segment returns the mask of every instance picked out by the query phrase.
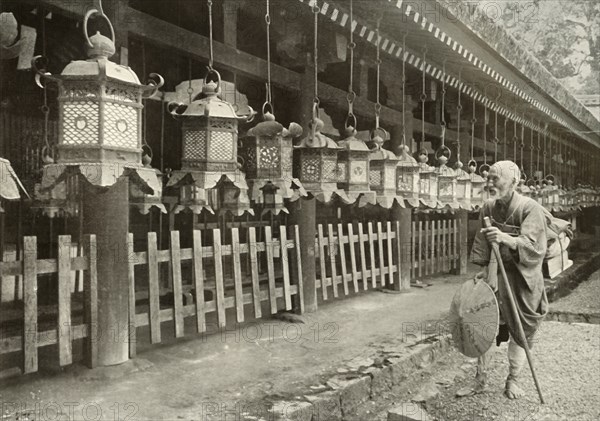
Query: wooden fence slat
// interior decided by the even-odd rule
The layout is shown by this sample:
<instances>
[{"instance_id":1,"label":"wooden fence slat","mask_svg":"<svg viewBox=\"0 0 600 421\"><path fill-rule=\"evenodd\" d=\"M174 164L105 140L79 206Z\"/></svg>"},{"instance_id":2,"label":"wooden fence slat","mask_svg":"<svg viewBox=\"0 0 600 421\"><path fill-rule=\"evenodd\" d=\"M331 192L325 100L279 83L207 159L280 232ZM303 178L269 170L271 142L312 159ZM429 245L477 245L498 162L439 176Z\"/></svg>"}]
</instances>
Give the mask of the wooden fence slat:
<instances>
[{"instance_id":1,"label":"wooden fence slat","mask_svg":"<svg viewBox=\"0 0 600 421\"><path fill-rule=\"evenodd\" d=\"M240 323L244 322L244 312L243 293L240 250L239 233L238 228L232 228L231 231L232 253L233 259L234 285L236 310L236 321Z\"/></svg>"},{"instance_id":2,"label":"wooden fence slat","mask_svg":"<svg viewBox=\"0 0 600 421\"><path fill-rule=\"evenodd\" d=\"M358 226L359 246L360 256L361 268L363 285L363 289L366 291L368 288L368 277L367 272L366 257L365 242L366 240L363 229L363 224L359 222Z\"/></svg>"},{"instance_id":3,"label":"wooden fence slat","mask_svg":"<svg viewBox=\"0 0 600 421\"><path fill-rule=\"evenodd\" d=\"M435 238L436 232L435 225L435 221L431 221L431 246L430 244L431 250L431 259L430 263L431 265L430 270L430 274L434 274L436 270L436 245Z\"/></svg>"},{"instance_id":4,"label":"wooden fence slat","mask_svg":"<svg viewBox=\"0 0 600 421\"><path fill-rule=\"evenodd\" d=\"M274 258L273 241L272 234L270 225L264 228L265 234L265 243L267 259L267 266L270 303L270 308L271 314L277 313L277 302L275 277L274 268Z\"/></svg>"},{"instance_id":5,"label":"wooden fence slat","mask_svg":"<svg viewBox=\"0 0 600 421\"><path fill-rule=\"evenodd\" d=\"M38 371L38 351L37 347L38 331L37 306L37 275L36 271L37 249L37 241L36 237L24 237L23 284L24 291L23 294L24 317L23 336L23 349L24 365L23 370L24 374L32 373Z\"/></svg>"},{"instance_id":6,"label":"wooden fence slat","mask_svg":"<svg viewBox=\"0 0 600 421\"><path fill-rule=\"evenodd\" d=\"M71 323L71 237L67 235L62 235L58 237L58 332L58 340L59 362L60 366L68 365L72 363L72 346Z\"/></svg>"},{"instance_id":7,"label":"wooden fence slat","mask_svg":"<svg viewBox=\"0 0 600 421\"><path fill-rule=\"evenodd\" d=\"M423 248L425 245L423 242L423 221L418 221L418 275L419 279L422 279L423 273L423 267L424 263L423 258Z\"/></svg>"},{"instance_id":8,"label":"wooden fence slat","mask_svg":"<svg viewBox=\"0 0 600 421\"><path fill-rule=\"evenodd\" d=\"M300 242L299 229L298 225L294 225L294 237L295 259L297 274L297 285L298 303L300 315L304 313L304 305L303 298L304 300L303 289L303 279L302 268L301 253Z\"/></svg>"},{"instance_id":9,"label":"wooden fence slat","mask_svg":"<svg viewBox=\"0 0 600 421\"><path fill-rule=\"evenodd\" d=\"M424 243L425 247L424 251L425 257L425 265L424 274L425 276L431 273L430 270L430 244L431 238L429 233L430 229L430 224L428 220L424 221L425 230Z\"/></svg>"},{"instance_id":10,"label":"wooden fence slat","mask_svg":"<svg viewBox=\"0 0 600 421\"><path fill-rule=\"evenodd\" d=\"M292 302L290 288L289 263L289 258L287 244L287 237L286 226L282 224L280 227L280 240L281 258L280 258L282 266L283 282L285 302L285 306L286 310L292 310Z\"/></svg>"},{"instance_id":11,"label":"wooden fence slat","mask_svg":"<svg viewBox=\"0 0 600 421\"><path fill-rule=\"evenodd\" d=\"M250 227L248 231L249 251L250 257L252 290L253 292L253 300L254 314L255 318L260 318L262 315L261 306L259 278L258 265L258 260L256 238L256 231L255 227Z\"/></svg>"},{"instance_id":12,"label":"wooden fence slat","mask_svg":"<svg viewBox=\"0 0 600 421\"><path fill-rule=\"evenodd\" d=\"M202 252L202 236L200 230L193 230L193 248L192 265L196 307L196 314L197 332L202 333L206 331L205 309L204 292L204 276Z\"/></svg>"},{"instance_id":13,"label":"wooden fence slat","mask_svg":"<svg viewBox=\"0 0 600 421\"><path fill-rule=\"evenodd\" d=\"M396 279L398 283L397 285L397 289L402 289L402 264L403 266L402 257L403 250L402 241L402 236L400 232L400 221L395 221L395 227L394 225L395 233L395 243L394 241L396 253L397 268ZM412 262L414 257L414 253L412 253L410 261ZM414 236L414 229L413 234Z\"/></svg>"},{"instance_id":14,"label":"wooden fence slat","mask_svg":"<svg viewBox=\"0 0 600 421\"><path fill-rule=\"evenodd\" d=\"M322 224L318 224L318 234L319 254L321 278L321 282L322 296L323 300L327 300L328 298L326 278L327 278L326 273L326 264L324 246L324 241L323 228Z\"/></svg>"},{"instance_id":15,"label":"wooden fence slat","mask_svg":"<svg viewBox=\"0 0 600 421\"><path fill-rule=\"evenodd\" d=\"M447 242L449 238L447 234L447 221L445 218L443 221L439 221L442 223L441 242L442 260L441 271L447 272L448 257L448 253Z\"/></svg>"},{"instance_id":16,"label":"wooden fence slat","mask_svg":"<svg viewBox=\"0 0 600 421\"><path fill-rule=\"evenodd\" d=\"M459 266L459 258L457 257L459 248L459 244L458 243L459 239L459 235L458 224L459 220L458 217L453 220L454 235L453 242L453 269L457 269Z\"/></svg>"},{"instance_id":17,"label":"wooden fence slat","mask_svg":"<svg viewBox=\"0 0 600 421\"><path fill-rule=\"evenodd\" d=\"M88 368L95 368L97 365L97 352L98 330L97 322L98 316L97 270L97 260L96 235L86 235L84 238L84 255L87 256L89 264L88 269L84 271L84 321L88 329L85 344L85 350L84 359L85 363ZM135 335L135 321L129 328L130 348L131 344L132 331Z\"/></svg>"},{"instance_id":18,"label":"wooden fence slat","mask_svg":"<svg viewBox=\"0 0 600 421\"><path fill-rule=\"evenodd\" d=\"M347 270L345 253L344 236L343 231L343 227L340 222L337 227L338 235L339 255L340 257L343 287L344 291L344 295L348 295L349 293L348 281L347 274L348 276Z\"/></svg>"},{"instance_id":19,"label":"wooden fence slat","mask_svg":"<svg viewBox=\"0 0 600 421\"><path fill-rule=\"evenodd\" d=\"M368 222L367 226L368 230L369 246L369 251L371 267L371 271L372 287L376 289L376 263L374 247L375 239L372 222Z\"/></svg>"},{"instance_id":20,"label":"wooden fence slat","mask_svg":"<svg viewBox=\"0 0 600 421\"><path fill-rule=\"evenodd\" d=\"M336 259L335 250L335 241L333 233L333 228L332 224L328 224L328 254L330 263L333 292L334 298L338 298L338 288L337 275L336 264L335 257Z\"/></svg>"},{"instance_id":21,"label":"wooden fence slat","mask_svg":"<svg viewBox=\"0 0 600 421\"><path fill-rule=\"evenodd\" d=\"M415 263L417 254L415 248L417 245L416 241L417 235L416 229L417 227L417 222L412 220L411 225L411 252L409 261L411 262L410 271L411 279L416 279L417 271Z\"/></svg>"},{"instance_id":22,"label":"wooden fence slat","mask_svg":"<svg viewBox=\"0 0 600 421\"><path fill-rule=\"evenodd\" d=\"M383 238L382 222L377 222L377 242L378 246L379 266L379 270L380 280L381 286L385 286L386 283L385 278L385 274L384 267L385 269Z\"/></svg>"},{"instance_id":23,"label":"wooden fence slat","mask_svg":"<svg viewBox=\"0 0 600 421\"><path fill-rule=\"evenodd\" d=\"M352 223L348 223L348 230L349 246L351 263L352 279L355 294L356 292L357 294L359 289L358 284L358 277L356 259L355 240L353 231L353 227Z\"/></svg>"},{"instance_id":24,"label":"wooden fence slat","mask_svg":"<svg viewBox=\"0 0 600 421\"><path fill-rule=\"evenodd\" d=\"M134 237L132 233L129 233L127 239L128 272L129 294L128 306L129 314L129 334L128 338L129 344L129 358L135 358L136 354L137 354L136 341L137 334L135 321L136 307L135 282L135 264L134 241ZM84 289L88 287L84 287Z\"/></svg>"},{"instance_id":25,"label":"wooden fence slat","mask_svg":"<svg viewBox=\"0 0 600 421\"><path fill-rule=\"evenodd\" d=\"M387 225L386 229L387 235L387 246L388 268L388 280L389 284L394 284L394 272L392 271L393 263L392 237L391 222L387 220ZM399 261L396 270L399 270L400 266Z\"/></svg>"},{"instance_id":26,"label":"wooden fence slat","mask_svg":"<svg viewBox=\"0 0 600 421\"><path fill-rule=\"evenodd\" d=\"M442 225L442 221L438 219L437 224L437 242L438 246L437 250L438 254L436 268L436 272L442 272L443 268L442 269L443 259L443 250Z\"/></svg>"},{"instance_id":27,"label":"wooden fence slat","mask_svg":"<svg viewBox=\"0 0 600 421\"><path fill-rule=\"evenodd\" d=\"M224 285L223 266L221 248L221 230L217 228L218 229L213 229L213 243L214 263L215 275L216 293L217 315L217 322L219 327L226 327L226 315L225 298Z\"/></svg>"},{"instance_id":28,"label":"wooden fence slat","mask_svg":"<svg viewBox=\"0 0 600 421\"><path fill-rule=\"evenodd\" d=\"M160 313L159 283L158 262L156 258L157 252L157 237L156 232L149 232L147 236L148 240L148 260L149 304L149 312L151 340L152 344L161 342L161 326L159 313Z\"/></svg>"},{"instance_id":29,"label":"wooden fence slat","mask_svg":"<svg viewBox=\"0 0 600 421\"><path fill-rule=\"evenodd\" d=\"M182 282L181 267L180 244L180 238L179 231L171 231L171 236L170 240L171 244L170 250L171 258L171 265L173 287L174 317L175 337L178 338L184 336L184 322L182 313L183 303Z\"/></svg>"}]
</instances>

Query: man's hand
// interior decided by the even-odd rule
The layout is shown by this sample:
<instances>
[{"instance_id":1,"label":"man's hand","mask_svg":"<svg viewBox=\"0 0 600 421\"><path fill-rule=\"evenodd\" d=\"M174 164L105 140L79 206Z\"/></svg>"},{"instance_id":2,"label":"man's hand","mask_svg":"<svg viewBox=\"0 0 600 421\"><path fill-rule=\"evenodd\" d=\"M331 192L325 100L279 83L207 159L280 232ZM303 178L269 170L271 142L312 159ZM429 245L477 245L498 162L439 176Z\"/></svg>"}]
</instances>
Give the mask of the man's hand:
<instances>
[{"instance_id":1,"label":"man's hand","mask_svg":"<svg viewBox=\"0 0 600 421\"><path fill-rule=\"evenodd\" d=\"M487 228L483 228L482 232L487 238L488 242L493 243L503 244L507 245L510 249L516 249L516 240L508 234L504 233L496 227L491 227Z\"/></svg>"},{"instance_id":2,"label":"man's hand","mask_svg":"<svg viewBox=\"0 0 600 421\"><path fill-rule=\"evenodd\" d=\"M475 275L474 282L476 284L481 281L487 281L488 275L488 266L484 267L482 271L479 272Z\"/></svg>"}]
</instances>

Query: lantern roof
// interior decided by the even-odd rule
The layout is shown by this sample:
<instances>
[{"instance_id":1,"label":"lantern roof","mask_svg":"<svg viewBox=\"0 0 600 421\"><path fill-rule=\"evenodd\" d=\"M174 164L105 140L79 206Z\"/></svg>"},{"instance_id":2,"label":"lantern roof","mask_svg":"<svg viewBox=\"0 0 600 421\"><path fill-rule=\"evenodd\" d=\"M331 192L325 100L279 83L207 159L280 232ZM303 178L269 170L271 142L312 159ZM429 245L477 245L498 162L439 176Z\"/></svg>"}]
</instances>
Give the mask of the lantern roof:
<instances>
[{"instance_id":1,"label":"lantern roof","mask_svg":"<svg viewBox=\"0 0 600 421\"><path fill-rule=\"evenodd\" d=\"M456 172L451 168L444 164L439 167L436 168L436 173L440 176L445 176L452 177L456 176Z\"/></svg>"},{"instance_id":2,"label":"lantern roof","mask_svg":"<svg viewBox=\"0 0 600 421\"><path fill-rule=\"evenodd\" d=\"M397 166L402 167L409 167L418 168L419 166L415 158L410 155L410 151L407 145L402 145L400 148L400 153L401 154L396 157L400 160L399 161Z\"/></svg>"},{"instance_id":3,"label":"lantern roof","mask_svg":"<svg viewBox=\"0 0 600 421\"><path fill-rule=\"evenodd\" d=\"M243 116L237 115L233 105L221 98L220 84L212 81L204 84L200 98L195 100L190 104L176 104L177 108L172 112L175 116L184 117L206 117L242 120L247 120L247 116Z\"/></svg>"},{"instance_id":4,"label":"lantern roof","mask_svg":"<svg viewBox=\"0 0 600 421\"><path fill-rule=\"evenodd\" d=\"M64 69L60 75L70 77L104 77L122 82L133 84L140 85L139 78L130 67L121 65L108 60L115 52L115 47L113 41L109 38L97 32L96 34L88 38L90 42L87 49L88 59L71 61Z\"/></svg>"},{"instance_id":5,"label":"lantern roof","mask_svg":"<svg viewBox=\"0 0 600 421\"><path fill-rule=\"evenodd\" d=\"M481 183L485 182L485 179L478 174L473 172L470 175L471 182L475 182L475 183L479 182Z\"/></svg>"},{"instance_id":6,"label":"lantern roof","mask_svg":"<svg viewBox=\"0 0 600 421\"><path fill-rule=\"evenodd\" d=\"M364 141L355 137L357 131L352 127L348 127L344 133L346 137L338 142L338 146L343 149L351 151L360 151L367 152L371 151Z\"/></svg>"},{"instance_id":7,"label":"lantern roof","mask_svg":"<svg viewBox=\"0 0 600 421\"><path fill-rule=\"evenodd\" d=\"M283 135L283 131L284 129L283 125L273 120L268 120L259 123L254 127L247 131L248 136L263 137L267 137L272 138L279 135Z\"/></svg>"},{"instance_id":8,"label":"lantern roof","mask_svg":"<svg viewBox=\"0 0 600 421\"><path fill-rule=\"evenodd\" d=\"M316 118L309 123L310 127L314 126L314 134L310 134L301 140L299 145L295 146L295 148L316 148L337 149L341 149L336 143L335 141L321 133L324 126L324 122L320 118Z\"/></svg>"}]
</instances>

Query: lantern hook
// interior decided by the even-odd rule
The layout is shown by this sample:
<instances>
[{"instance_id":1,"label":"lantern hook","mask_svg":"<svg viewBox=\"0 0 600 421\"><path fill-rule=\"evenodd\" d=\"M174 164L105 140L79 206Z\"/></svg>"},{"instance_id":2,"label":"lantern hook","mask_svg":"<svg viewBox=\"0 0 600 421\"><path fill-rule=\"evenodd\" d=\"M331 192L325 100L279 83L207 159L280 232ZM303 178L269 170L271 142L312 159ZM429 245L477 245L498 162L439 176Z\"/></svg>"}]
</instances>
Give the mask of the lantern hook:
<instances>
[{"instance_id":1,"label":"lantern hook","mask_svg":"<svg viewBox=\"0 0 600 421\"><path fill-rule=\"evenodd\" d=\"M221 78L220 73L211 66L207 66L207 73L205 76L204 81L204 85L208 84L208 79L211 74L215 75L217 79L216 82L217 85L215 91L218 94L220 92Z\"/></svg>"},{"instance_id":2,"label":"lantern hook","mask_svg":"<svg viewBox=\"0 0 600 421\"><path fill-rule=\"evenodd\" d=\"M150 73L148 83L144 88L143 98L149 98L156 94L160 88L164 85L164 78L160 74L156 73Z\"/></svg>"},{"instance_id":3,"label":"lantern hook","mask_svg":"<svg viewBox=\"0 0 600 421\"><path fill-rule=\"evenodd\" d=\"M111 36L111 41L115 44L115 33L114 28L110 20L106 14L102 10L100 11L96 9L90 9L86 14L84 18L83 25L83 30L85 38L90 48L94 46L89 37L88 32L88 22L90 17L97 14L99 16L105 19L107 23L110 30ZM101 10L101 5L100 8Z\"/></svg>"}]
</instances>

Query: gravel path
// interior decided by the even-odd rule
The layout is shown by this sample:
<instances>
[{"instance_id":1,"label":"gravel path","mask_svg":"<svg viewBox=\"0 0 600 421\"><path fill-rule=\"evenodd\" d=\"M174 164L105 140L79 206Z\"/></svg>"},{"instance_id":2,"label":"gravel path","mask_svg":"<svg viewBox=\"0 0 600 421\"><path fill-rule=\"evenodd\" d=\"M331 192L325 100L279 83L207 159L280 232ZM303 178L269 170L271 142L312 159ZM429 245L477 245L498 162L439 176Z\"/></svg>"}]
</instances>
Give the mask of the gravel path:
<instances>
[{"instance_id":1,"label":"gravel path","mask_svg":"<svg viewBox=\"0 0 600 421\"><path fill-rule=\"evenodd\" d=\"M494 420L509 421L557 421L561 420L578 421L600 421L600 324L566 323L546 320L542 325L537 342L532 351L535 369L546 403L541 406L528 365L524 368L521 385L526 394L518 401L509 400L503 396L504 383L508 373L507 344L492 348L493 357L489 369L488 391L480 394L464 397L457 397L456 392L472 385L476 370L476 359L468 358L453 350L417 375L362 408L362 412L348 416L347 420L387 420L387 410L401 402L419 401L428 412L432 420L455 421ZM600 313L600 271L598 271L572 293L551 305L551 311L570 313Z\"/></svg>"},{"instance_id":2,"label":"gravel path","mask_svg":"<svg viewBox=\"0 0 600 421\"><path fill-rule=\"evenodd\" d=\"M600 271L596 271L589 279L589 280L581 284L568 295L552 303L551 302L550 311L554 313L565 312L587 314L600 313Z\"/></svg>"}]
</instances>

